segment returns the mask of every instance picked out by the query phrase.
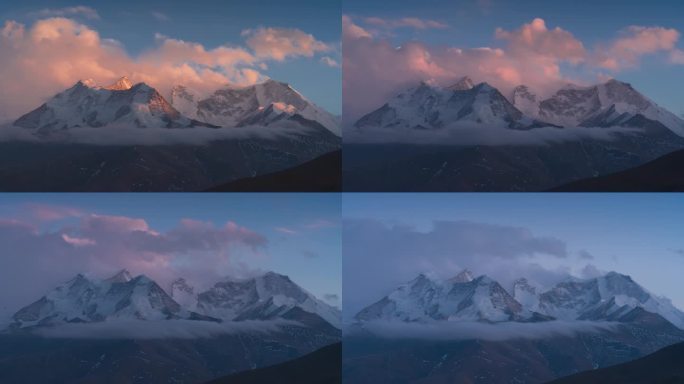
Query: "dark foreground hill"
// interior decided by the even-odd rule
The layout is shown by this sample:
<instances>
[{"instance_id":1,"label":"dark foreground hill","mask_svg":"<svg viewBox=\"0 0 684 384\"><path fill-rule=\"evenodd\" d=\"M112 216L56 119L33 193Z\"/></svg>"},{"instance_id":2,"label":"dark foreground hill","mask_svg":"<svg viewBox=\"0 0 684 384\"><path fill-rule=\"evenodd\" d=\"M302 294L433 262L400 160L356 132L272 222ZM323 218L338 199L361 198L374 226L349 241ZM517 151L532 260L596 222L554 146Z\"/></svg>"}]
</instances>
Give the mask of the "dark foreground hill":
<instances>
[{"instance_id":1,"label":"dark foreground hill","mask_svg":"<svg viewBox=\"0 0 684 384\"><path fill-rule=\"evenodd\" d=\"M330 192L341 191L342 152L338 150L323 155L305 163L286 170L249 178L240 179L208 189L212 192L267 192L271 191L288 192Z\"/></svg>"},{"instance_id":2,"label":"dark foreground hill","mask_svg":"<svg viewBox=\"0 0 684 384\"><path fill-rule=\"evenodd\" d=\"M645 357L630 362L592 371L584 372L550 382L549 384L675 384L684 383L684 343L680 343L662 349Z\"/></svg>"},{"instance_id":3,"label":"dark foreground hill","mask_svg":"<svg viewBox=\"0 0 684 384\"><path fill-rule=\"evenodd\" d=\"M208 384L250 384L275 383L320 384L334 384L341 383L341 343L337 343L322 348L305 356L283 363L263 368L232 375L212 381Z\"/></svg>"},{"instance_id":4,"label":"dark foreground hill","mask_svg":"<svg viewBox=\"0 0 684 384\"><path fill-rule=\"evenodd\" d=\"M608 192L619 191L642 192L677 192L684 191L684 150L680 150L668 154L642 165L623 171L608 175L584 179L569 183L553 189L551 191L568 192L580 192L585 191Z\"/></svg>"}]
</instances>

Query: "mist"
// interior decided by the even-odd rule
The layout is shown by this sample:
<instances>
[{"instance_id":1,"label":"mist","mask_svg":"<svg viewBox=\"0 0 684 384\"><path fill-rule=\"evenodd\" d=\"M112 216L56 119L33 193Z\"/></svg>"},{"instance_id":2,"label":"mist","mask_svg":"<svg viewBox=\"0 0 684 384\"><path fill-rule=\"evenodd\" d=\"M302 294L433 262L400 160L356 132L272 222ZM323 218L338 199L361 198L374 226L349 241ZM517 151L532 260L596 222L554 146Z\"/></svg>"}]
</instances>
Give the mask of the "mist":
<instances>
[{"instance_id":1,"label":"mist","mask_svg":"<svg viewBox=\"0 0 684 384\"><path fill-rule=\"evenodd\" d=\"M596 333L616 330L620 323L605 322L576 321L572 322L562 321L554 321L534 323L507 322L495 324L472 322L446 322L424 323L412 323L392 321L370 321L356 327L349 327L345 332L345 336L363 335L364 331L381 338L392 339L408 339L441 341L470 340L504 341L518 339L540 339L558 336L572 336L582 333Z\"/></svg>"},{"instance_id":2,"label":"mist","mask_svg":"<svg viewBox=\"0 0 684 384\"><path fill-rule=\"evenodd\" d=\"M83 324L60 324L49 328L43 327L33 331L37 335L48 338L93 339L190 339L209 338L222 335L252 333L259 333L264 334L279 332L284 326L302 325L296 322L285 320L228 322L218 323L206 321L180 320L152 321L132 320L110 320L102 322Z\"/></svg>"},{"instance_id":3,"label":"mist","mask_svg":"<svg viewBox=\"0 0 684 384\"><path fill-rule=\"evenodd\" d=\"M390 128L365 128L361 130L354 128L347 128L344 133L345 143L371 144L404 144L427 145L484 145L491 146L514 145L531 145L536 146L590 139L609 142L618 139L620 135L636 135L643 132L641 128L623 127L611 127L607 128L595 127L568 127L564 128L544 127L527 130L519 130L504 128L484 127L478 124L466 124L460 123L454 126L432 130L402 129L394 127Z\"/></svg>"},{"instance_id":4,"label":"mist","mask_svg":"<svg viewBox=\"0 0 684 384\"><path fill-rule=\"evenodd\" d=\"M214 141L246 139L263 139L275 141L284 138L296 139L295 135L305 133L310 129L293 122L282 121L276 126L248 126L236 128L208 128L204 127L182 128L140 128L113 124L99 128L85 127L53 132L46 134L37 134L35 130L28 129L11 125L0 126L0 142L23 142L47 144L78 144L108 146L121 145L203 145Z\"/></svg>"}]
</instances>

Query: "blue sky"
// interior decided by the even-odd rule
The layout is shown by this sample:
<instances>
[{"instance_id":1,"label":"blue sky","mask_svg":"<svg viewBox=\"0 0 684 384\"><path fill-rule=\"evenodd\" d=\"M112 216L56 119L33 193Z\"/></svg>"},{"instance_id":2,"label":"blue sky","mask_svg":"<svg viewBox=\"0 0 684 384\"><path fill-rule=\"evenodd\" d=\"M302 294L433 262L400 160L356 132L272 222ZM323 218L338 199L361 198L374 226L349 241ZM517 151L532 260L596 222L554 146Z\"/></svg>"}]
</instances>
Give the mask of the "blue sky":
<instances>
[{"instance_id":1,"label":"blue sky","mask_svg":"<svg viewBox=\"0 0 684 384\"><path fill-rule=\"evenodd\" d=\"M431 231L434 221L466 221L504 226L527 228L533 237L558 239L567 245L567 256L534 260L547 267L568 267L577 272L589 263L603 271L615 271L632 276L639 283L653 293L669 297L680 309L684 309L684 295L681 289L681 275L684 268L684 240L681 214L684 210L684 198L678 194L537 194L533 193L519 194L466 194L346 194L343 199L343 216L345 221L351 219L372 219L383 223L409 226L420 232ZM355 258L345 252L356 247L356 239L347 238L345 229L344 246L344 262L354 264L344 266L344 281L355 281L356 286L364 284L362 276L355 277L353 272L362 268L363 257ZM386 273L390 273L393 255L373 253L388 268ZM364 243L363 248L373 249L384 240L379 238ZM582 251L588 252L594 257L590 260L579 256ZM500 238L488 238L482 241L497 243ZM406 275L423 272L419 266ZM467 266L477 273L478 265ZM345 300L348 294L345 284Z\"/></svg>"},{"instance_id":2,"label":"blue sky","mask_svg":"<svg viewBox=\"0 0 684 384\"><path fill-rule=\"evenodd\" d=\"M34 250L46 250L37 243L52 244L50 234L70 233L72 238L93 236L80 221L95 215L144 219L151 230L170 235L179 230L181 218L211 223L212 228L209 239L217 236L212 229L223 227L229 220L265 239L265 245L255 250L231 245L228 251L234 267L243 270L273 271L290 276L293 280L320 298L330 294L341 295L341 271L340 194L334 194L172 194L118 194L3 194L0 199L0 242L7 253L0 257L2 275L26 273L42 281L56 280L51 276L40 276L45 273L41 268L54 262L59 264L48 269L59 275L58 281L70 278L79 266L63 267L64 260L43 259L47 257L58 259L61 251L55 250L52 256ZM216 262L215 255L205 256L203 247L197 247L180 258L170 259L172 268L174 263L200 264ZM35 244L25 244L25 238L12 232L26 224L32 225L44 236L30 237ZM201 232L185 231L180 241L191 245L194 238L207 238ZM94 265L110 262L107 271L122 268L112 260L95 260ZM23 253L18 261L12 257L16 253ZM2 281L11 280L12 276L3 276ZM15 267L15 263L29 263L20 267ZM89 249L76 247L74 252ZM119 236L110 230L108 236ZM94 252L107 252L96 247ZM67 251L62 257L72 257ZM339 305L333 298L327 301ZM96 259L107 255L94 255ZM98 232L105 231L99 226Z\"/></svg>"},{"instance_id":3,"label":"blue sky","mask_svg":"<svg viewBox=\"0 0 684 384\"><path fill-rule=\"evenodd\" d=\"M335 114L341 113L341 68L324 65L320 61L323 56L328 56L340 63L340 3L333 1L298 0L285 2L269 0L239 1L226 0L168 1L155 0L147 1L91 1L87 2L63 0L50 1L40 0L29 0L18 2L0 2L0 19L3 23L8 20L18 21L28 26L45 15L42 11L46 9L58 10L78 6L86 6L95 10L100 18L79 14L65 15L99 32L100 36L120 41L127 53L133 58L155 47L155 34L159 33L174 39L199 43L208 49L224 45L245 47L245 37L240 35L243 30L264 27L298 29L312 36L331 47L329 51L317 53L312 57L291 57L281 62L267 61L268 69L259 71L274 79L290 83L305 96Z\"/></svg>"},{"instance_id":4,"label":"blue sky","mask_svg":"<svg viewBox=\"0 0 684 384\"><path fill-rule=\"evenodd\" d=\"M438 21L448 25L445 29L424 29L396 28L387 38L394 44L399 45L407 41L418 41L433 46L449 46L465 48L484 47L504 47L506 42L495 38L495 29L501 28L507 31L513 31L536 18L544 19L549 30L558 27L569 32L589 50L600 44L606 45L620 36L628 26L662 27L675 29L680 33L684 33L684 2L669 0L656 0L645 2L609 0L600 0L587 2L573 1L569 2L534 0L509 1L499 0L466 0L460 1L438 0L427 0L419 2L404 0L393 1L391 8L379 1L348 0L343 2L343 12L363 26L362 18L377 17L388 20L411 17ZM684 115L684 102L680 96L680 91L684 86L684 64L676 65L669 63L665 52L644 55L637 66L616 71L600 70L584 65L577 66L563 65L563 73L575 79L593 81L599 73L631 83L635 88L676 114ZM680 38L675 45L677 49L684 50L684 41Z\"/></svg>"}]
</instances>

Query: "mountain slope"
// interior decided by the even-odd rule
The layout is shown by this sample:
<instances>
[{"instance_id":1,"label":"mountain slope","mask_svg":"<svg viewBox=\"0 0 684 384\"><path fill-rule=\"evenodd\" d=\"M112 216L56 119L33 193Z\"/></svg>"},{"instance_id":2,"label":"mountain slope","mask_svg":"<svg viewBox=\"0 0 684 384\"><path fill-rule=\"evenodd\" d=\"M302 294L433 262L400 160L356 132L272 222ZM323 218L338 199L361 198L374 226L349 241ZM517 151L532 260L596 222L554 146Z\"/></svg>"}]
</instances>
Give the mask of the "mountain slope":
<instances>
[{"instance_id":1,"label":"mountain slope","mask_svg":"<svg viewBox=\"0 0 684 384\"><path fill-rule=\"evenodd\" d=\"M183 113L195 119L219 126L226 127L236 127L248 125L267 125L274 121L292 116L296 114L307 120L317 122L338 136L341 135L338 121L334 116L306 99L288 84L268 79L266 82L244 87L229 86L218 90L206 98L202 98L199 94L181 84L173 88L170 102Z\"/></svg>"},{"instance_id":2,"label":"mountain slope","mask_svg":"<svg viewBox=\"0 0 684 384\"><path fill-rule=\"evenodd\" d=\"M653 296L628 276L613 272L593 279L567 279L545 291L527 279L518 279L512 285L515 297L508 295L500 285L496 284L503 292L489 289L489 295L474 294L480 299L458 300L466 287L484 279L479 277L471 281L465 272L449 280L434 280L422 275L360 312L356 324L349 328L344 340L343 372L347 381L361 384L381 382L438 384L451 382L501 384L537 384L579 372L610 366L639 358L667 346L684 341L684 315L665 299ZM474 321L494 323L483 327L474 327L466 334L448 332L462 326L458 321ZM377 333L365 320L395 321L387 334ZM476 308L479 316L458 316L462 310L472 313L469 308ZM508 313L512 308L518 316L481 316L485 314ZM396 322L426 323L424 335L419 329L422 325L401 325ZM534 323L525 325L501 324L508 321L525 321ZM438 326L434 321L442 321L443 337ZM544 321L558 319L565 322Z\"/></svg>"},{"instance_id":3,"label":"mountain slope","mask_svg":"<svg viewBox=\"0 0 684 384\"><path fill-rule=\"evenodd\" d=\"M476 125L491 128L529 129L534 127L551 125L525 116L516 108L495 88L486 83L481 83L471 88L472 83L469 79L460 81L453 86L444 88L422 82L417 86L400 93L391 99L380 108L360 118L354 125L361 133L365 129L378 128L432 130L463 124Z\"/></svg>"},{"instance_id":4,"label":"mountain slope","mask_svg":"<svg viewBox=\"0 0 684 384\"><path fill-rule=\"evenodd\" d=\"M679 136L684 136L684 121L655 103L637 91L629 84L613 79L605 83L584 87L569 84L559 90L549 98L541 101L528 87L522 86L516 87L513 94L513 103L527 114L533 117L565 127L583 126L587 127L640 126L630 119L640 116L651 121L657 121Z\"/></svg>"},{"instance_id":5,"label":"mountain slope","mask_svg":"<svg viewBox=\"0 0 684 384\"><path fill-rule=\"evenodd\" d=\"M207 316L231 320L268 320L276 318L286 318L290 316L299 316L292 310L299 310L319 317L340 330L341 315L339 310L325 303L303 289L293 282L286 276L270 272L260 276L243 280L225 280L217 283L208 290L197 295L197 311ZM303 318L301 320L312 320Z\"/></svg>"},{"instance_id":6,"label":"mountain slope","mask_svg":"<svg viewBox=\"0 0 684 384\"><path fill-rule=\"evenodd\" d=\"M342 383L341 361L342 359L342 345L339 343L324 347L316 351L296 359L280 364L241 373L214 380L206 384L246 384L279 383L318 384L335 384Z\"/></svg>"},{"instance_id":7,"label":"mountain slope","mask_svg":"<svg viewBox=\"0 0 684 384\"><path fill-rule=\"evenodd\" d=\"M40 133L45 134L71 128L86 127L98 128L110 125L128 126L143 128L184 128L198 126L212 126L184 116L174 108L153 88L144 83L139 83L132 86L130 81L125 77L108 87L96 87L89 82L79 81L72 87L58 94L36 109L22 116L14 122L15 126L37 130Z\"/></svg>"},{"instance_id":8,"label":"mountain slope","mask_svg":"<svg viewBox=\"0 0 684 384\"><path fill-rule=\"evenodd\" d=\"M636 360L613 366L584 372L549 382L549 384L641 384L645 383L654 384L669 384L684 383L684 342L661 349L654 353Z\"/></svg>"},{"instance_id":9,"label":"mountain slope","mask_svg":"<svg viewBox=\"0 0 684 384\"><path fill-rule=\"evenodd\" d=\"M377 302L361 310L355 317L359 321L385 320L410 322L449 321L478 321L491 322L514 321L534 321L543 320L543 316L523 308L499 283L484 275L472 280L468 271L464 271L455 277L445 281L430 278L423 274L403 285Z\"/></svg>"},{"instance_id":10,"label":"mountain slope","mask_svg":"<svg viewBox=\"0 0 684 384\"><path fill-rule=\"evenodd\" d=\"M207 191L214 192L238 191L251 192L335 192L341 191L342 187L341 173L342 163L342 151L337 150L318 157L310 161L286 170L233 181L222 185L211 188Z\"/></svg>"},{"instance_id":11,"label":"mountain slope","mask_svg":"<svg viewBox=\"0 0 684 384\"><path fill-rule=\"evenodd\" d=\"M607 192L677 192L684 191L684 150L680 150L665 155L647 163L623 171L596 177L588 178L579 180L553 188L551 191L561 192L584 191Z\"/></svg>"},{"instance_id":12,"label":"mountain slope","mask_svg":"<svg viewBox=\"0 0 684 384\"><path fill-rule=\"evenodd\" d=\"M102 280L90 279L80 274L56 288L37 301L19 310L12 316L14 328L51 325L61 323L79 323L98 322L115 319L153 320L186 319L218 320L200 316L184 309L176 302L156 283L143 275L131 278L127 271L123 271L108 279Z\"/></svg>"},{"instance_id":13,"label":"mountain slope","mask_svg":"<svg viewBox=\"0 0 684 384\"><path fill-rule=\"evenodd\" d=\"M673 306L669 300L652 295L628 276L613 272L611 272L603 276L585 280L573 279L559 283L551 289L539 295L539 311L549 316L564 320L581 320L608 321L633 320L634 310L638 308L660 316L681 329L684 329L684 313Z\"/></svg>"}]
</instances>

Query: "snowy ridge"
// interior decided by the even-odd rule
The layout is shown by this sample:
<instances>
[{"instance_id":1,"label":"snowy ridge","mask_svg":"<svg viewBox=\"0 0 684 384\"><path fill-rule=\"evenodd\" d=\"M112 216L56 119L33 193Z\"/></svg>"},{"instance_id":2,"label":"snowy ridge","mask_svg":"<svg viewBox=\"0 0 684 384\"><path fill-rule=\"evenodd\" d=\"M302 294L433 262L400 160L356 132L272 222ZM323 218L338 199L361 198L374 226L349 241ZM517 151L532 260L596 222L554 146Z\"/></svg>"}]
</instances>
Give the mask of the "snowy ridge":
<instances>
[{"instance_id":1,"label":"snowy ridge","mask_svg":"<svg viewBox=\"0 0 684 384\"><path fill-rule=\"evenodd\" d=\"M298 308L306 312L318 315L333 326L340 328L341 314L339 310L325 303L297 285L286 276L271 272L249 279L239 280L225 280L217 283L207 291L200 293L196 296L196 307L199 312L205 315L229 320L266 319L283 316L294 308Z\"/></svg>"},{"instance_id":2,"label":"snowy ridge","mask_svg":"<svg viewBox=\"0 0 684 384\"><path fill-rule=\"evenodd\" d=\"M507 99L495 88L486 83L474 84L470 78L464 77L450 86L442 87L424 82L403 91L388 100L383 106L359 119L353 126L360 131L375 128L398 129L437 130L452 127L456 128L478 126L490 129L509 128L523 130L542 127L625 127L648 128L648 122L656 122L680 136L684 136L684 120L663 108L637 91L629 84L612 79L605 83L586 87L568 84L557 91L549 98L543 99L526 85L517 85Z\"/></svg>"},{"instance_id":3,"label":"snowy ridge","mask_svg":"<svg viewBox=\"0 0 684 384\"><path fill-rule=\"evenodd\" d=\"M108 279L93 279L80 274L57 287L38 300L16 312L12 317L12 328L55 325L61 323L88 323L112 320L147 320L152 321L182 319L219 322L224 321L259 320L287 319L293 309L316 315L339 329L341 315L339 310L324 303L292 282L288 277L271 272L254 278L241 281L224 281L217 283L208 291L197 294L184 278L179 278L170 285L171 296L155 282L144 275L133 277L127 270L122 270Z\"/></svg>"},{"instance_id":4,"label":"snowy ridge","mask_svg":"<svg viewBox=\"0 0 684 384\"><path fill-rule=\"evenodd\" d=\"M469 271L463 271L454 278L443 280L429 277L424 274L401 286L374 304L363 309L356 315L356 319L361 321L382 320L396 320L410 322L452 321L478 321L491 322L514 321L535 321L542 320L541 316L525 308L510 295L499 283L484 275L471 279Z\"/></svg>"},{"instance_id":5,"label":"snowy ridge","mask_svg":"<svg viewBox=\"0 0 684 384\"><path fill-rule=\"evenodd\" d=\"M486 83L481 83L473 86L472 81L467 77L448 87L442 87L422 82L417 86L401 92L392 98L380 108L364 116L355 123L355 127L360 130L369 128L412 129L421 130L433 130L466 124L475 124L493 128L529 129L534 127L551 125L526 116L512 104L495 88Z\"/></svg>"},{"instance_id":6,"label":"snowy ridge","mask_svg":"<svg viewBox=\"0 0 684 384\"><path fill-rule=\"evenodd\" d=\"M652 294L631 279L631 277L614 272L611 272L603 276L587 280L571 279L560 283L548 291L538 295L540 311L550 316L564 320L572 320L592 317L592 319L614 318L617 313L624 315L630 311L639 308L651 313L658 314L679 328L684 329L684 313L672 305L669 300Z\"/></svg>"},{"instance_id":7,"label":"snowy ridge","mask_svg":"<svg viewBox=\"0 0 684 384\"><path fill-rule=\"evenodd\" d=\"M339 122L334 116L305 98L288 84L268 79L266 82L244 87L227 86L216 91L207 97L202 97L196 92L182 85L177 85L172 89L171 98L172 105L186 115L198 120L222 127L234 127L248 125L267 125L273 122L296 114L308 120L315 121L338 136L341 136Z\"/></svg>"},{"instance_id":8,"label":"snowy ridge","mask_svg":"<svg viewBox=\"0 0 684 384\"><path fill-rule=\"evenodd\" d=\"M97 322L112 319L154 320L192 318L192 313L183 309L156 283L143 275L132 278L127 271L121 271L114 276L103 280L91 279L80 274L59 286L37 301L21 309L12 316L15 326L24 327L39 325L46 325L63 322L72 323Z\"/></svg>"},{"instance_id":9,"label":"snowy ridge","mask_svg":"<svg viewBox=\"0 0 684 384\"><path fill-rule=\"evenodd\" d=\"M361 310L355 317L359 321L385 320L411 322L456 321L503 322L507 321L528 322L555 320L631 321L630 314L640 310L659 315L680 329L684 329L684 313L672 305L669 300L651 294L627 276L614 272L592 279L569 278L546 291L524 278L516 280L513 285L512 295L498 283L485 275L469 280L470 274L466 269L455 277L447 280L432 278L422 274L413 280L402 285L377 302Z\"/></svg>"},{"instance_id":10,"label":"snowy ridge","mask_svg":"<svg viewBox=\"0 0 684 384\"><path fill-rule=\"evenodd\" d=\"M684 121L637 91L629 84L613 79L605 83L584 87L571 84L567 84L544 101L538 97L526 86L522 85L515 88L512 97L513 104L527 115L565 127L586 126L598 126L603 127L629 125L631 119L638 115L660 123L679 136L684 136Z\"/></svg>"},{"instance_id":11,"label":"snowy ridge","mask_svg":"<svg viewBox=\"0 0 684 384\"><path fill-rule=\"evenodd\" d=\"M144 83L133 84L126 78L122 78L115 83L105 87L98 87L91 81L79 81L72 87L58 94L36 109L24 115L15 121L14 125L25 128L35 129L42 133L64 130L79 127L89 127L98 128L113 124L124 125L142 128L185 128L203 124L184 116L174 108L155 89Z\"/></svg>"}]
</instances>

